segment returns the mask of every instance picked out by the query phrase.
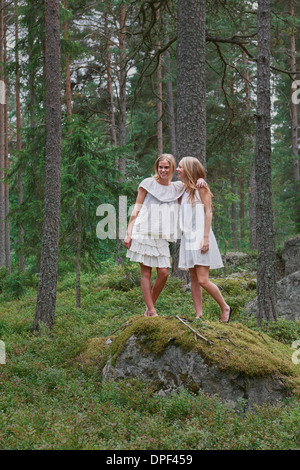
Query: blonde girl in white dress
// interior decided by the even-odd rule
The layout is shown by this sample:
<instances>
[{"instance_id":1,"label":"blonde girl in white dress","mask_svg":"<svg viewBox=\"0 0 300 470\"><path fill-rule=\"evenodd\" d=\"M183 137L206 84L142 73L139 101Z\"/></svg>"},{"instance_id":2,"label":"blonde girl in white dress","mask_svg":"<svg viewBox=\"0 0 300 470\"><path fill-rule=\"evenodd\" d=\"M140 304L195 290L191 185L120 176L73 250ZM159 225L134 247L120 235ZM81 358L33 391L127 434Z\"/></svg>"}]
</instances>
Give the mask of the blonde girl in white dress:
<instances>
[{"instance_id":1,"label":"blonde girl in white dress","mask_svg":"<svg viewBox=\"0 0 300 470\"><path fill-rule=\"evenodd\" d=\"M127 250L127 256L132 261L140 263L141 275L141 287L146 307L145 316L156 316L155 303L166 283L169 274L170 260L169 242L177 240L179 209L178 200L185 190L184 184L180 181L171 182L176 167L175 160L172 154L162 154L157 159L154 166L155 176L144 179L139 185L136 202L130 218L125 239L123 243ZM151 279L152 267L157 269L157 277L151 291ZM202 179L198 184L207 184Z\"/></svg>"},{"instance_id":2,"label":"blonde girl in white dress","mask_svg":"<svg viewBox=\"0 0 300 470\"><path fill-rule=\"evenodd\" d=\"M182 233L179 258L179 269L189 270L191 281L191 291L196 312L196 318L201 318L202 314L202 287L214 298L221 308L221 322L229 322L231 313L231 308L225 301L220 291L216 285L209 280L209 270L223 268L223 263L215 237L211 228L212 216L212 195L208 185L197 190L196 183L199 178L205 178L205 171L198 159L191 157L184 157L179 163L177 170L178 178L185 184L185 191L181 199L181 227Z\"/></svg>"}]
</instances>

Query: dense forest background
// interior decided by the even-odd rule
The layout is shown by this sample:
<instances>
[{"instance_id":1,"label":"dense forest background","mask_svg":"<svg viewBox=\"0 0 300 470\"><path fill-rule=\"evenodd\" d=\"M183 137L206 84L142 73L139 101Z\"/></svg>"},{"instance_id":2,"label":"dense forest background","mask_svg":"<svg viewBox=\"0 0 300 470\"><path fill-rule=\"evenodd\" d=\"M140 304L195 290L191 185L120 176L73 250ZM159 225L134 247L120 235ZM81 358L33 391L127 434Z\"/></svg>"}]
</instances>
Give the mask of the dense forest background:
<instances>
[{"instance_id":1,"label":"dense forest background","mask_svg":"<svg viewBox=\"0 0 300 470\"><path fill-rule=\"evenodd\" d=\"M118 215L119 195L128 196L128 209L134 202L139 181L152 174L154 161L160 152L176 153L177 68L176 53L177 1L64 0L60 4L61 32L62 163L61 186L61 215L59 249L60 272L80 266L84 269L96 268L99 262L109 259L119 263L125 256L125 250L118 239L99 240L96 235L98 205L112 203ZM211 0L206 2L206 156L207 178L214 195L214 213L213 228L222 251L255 250L255 180L254 176L256 92L257 3L244 0ZM0 76L6 87L6 100L1 105L0 133L2 178L0 198L0 264L9 270L39 272L42 236L45 170L46 109L45 84L45 37L44 4L38 0L14 1L1 1L1 65ZM271 9L272 180L274 220L277 248L281 248L285 240L299 233L299 216L296 197L299 180L297 137L297 107L291 99L292 85L296 79L296 67L300 2L272 1Z\"/></svg>"},{"instance_id":2,"label":"dense forest background","mask_svg":"<svg viewBox=\"0 0 300 470\"><path fill-rule=\"evenodd\" d=\"M0 0L0 449L34 450L73 449L122 450L259 450L299 450L299 327L296 291L299 273L285 274L281 252L285 241L300 234L298 119L300 97L299 50L300 0L49 0ZM177 161L187 153L197 156L207 169L207 178L213 193L213 228L223 255L230 253L223 268L210 274L234 312L228 325L220 323L220 309L214 298L203 289L203 320L195 319L195 309L189 286L176 272L177 243L172 246L172 272L157 303L158 318L145 317L139 265L128 261L122 241L105 224L106 236L99 238L98 223L106 223L105 207L115 209L117 234L124 229L124 206L120 206L120 195L128 210L135 201L139 182L152 174L154 161L161 152L173 153ZM113 363L134 333L141 337L140 346L148 358L158 354L160 365L163 351L179 346L186 355L189 371L195 350L206 366L213 365L210 382L212 394L197 389L183 367L174 382L185 386L176 393L158 393L161 383L143 383L144 377L124 375L124 380L104 380L104 367ZM233 410L214 392L222 389L235 404ZM279 278L285 292L279 310L276 295ZM165 377L173 381L168 359ZM246 411L256 393L259 403ZM225 392L227 382L237 391ZM151 365L151 373L161 366Z\"/></svg>"}]
</instances>

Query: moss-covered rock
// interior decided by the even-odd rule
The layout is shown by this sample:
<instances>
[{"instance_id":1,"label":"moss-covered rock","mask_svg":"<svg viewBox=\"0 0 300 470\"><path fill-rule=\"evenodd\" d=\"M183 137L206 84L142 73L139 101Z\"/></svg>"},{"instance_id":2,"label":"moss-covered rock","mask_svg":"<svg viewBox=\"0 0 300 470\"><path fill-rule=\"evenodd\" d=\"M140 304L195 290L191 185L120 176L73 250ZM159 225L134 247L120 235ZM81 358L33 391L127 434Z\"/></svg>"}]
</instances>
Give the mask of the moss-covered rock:
<instances>
[{"instance_id":1,"label":"moss-covered rock","mask_svg":"<svg viewBox=\"0 0 300 470\"><path fill-rule=\"evenodd\" d=\"M299 366L292 363L292 348L272 339L267 335L254 331L239 323L224 324L210 321L197 321L183 323L176 317L158 317L148 318L137 316L128 321L121 333L107 340L98 341L98 355L101 359L101 366L107 360L104 370L104 378L139 377L154 384L158 390L175 389L181 385L195 392L200 389L213 393L223 393L225 397L250 399L254 402L276 400L292 393L300 394ZM88 352L92 357L97 358L96 339Z\"/></svg>"}]
</instances>

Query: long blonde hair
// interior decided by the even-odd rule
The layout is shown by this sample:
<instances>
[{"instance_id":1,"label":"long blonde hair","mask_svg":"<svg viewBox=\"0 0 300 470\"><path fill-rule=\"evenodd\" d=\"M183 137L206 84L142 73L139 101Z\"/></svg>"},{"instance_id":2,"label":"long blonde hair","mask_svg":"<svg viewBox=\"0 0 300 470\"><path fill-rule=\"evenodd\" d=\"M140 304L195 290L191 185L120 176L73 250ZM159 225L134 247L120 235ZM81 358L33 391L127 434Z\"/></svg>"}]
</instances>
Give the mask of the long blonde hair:
<instances>
[{"instance_id":1,"label":"long blonde hair","mask_svg":"<svg viewBox=\"0 0 300 470\"><path fill-rule=\"evenodd\" d=\"M156 160L154 166L154 170L155 174L154 176L157 180L159 179L158 168L159 162L162 160L166 160L169 162L170 166L170 173L169 180L171 181L175 171L176 165L175 159L173 155L172 154L162 153L164 154L160 154L158 158Z\"/></svg>"},{"instance_id":2,"label":"long blonde hair","mask_svg":"<svg viewBox=\"0 0 300 470\"><path fill-rule=\"evenodd\" d=\"M197 158L188 156L187 157L183 157L181 161L185 174L183 181L185 185L186 190L189 194L189 199L192 203L195 199L195 194L197 189L196 187L196 183L199 178L205 179L206 174L203 166ZM210 193L212 198L213 196L208 186L203 188Z\"/></svg>"}]
</instances>

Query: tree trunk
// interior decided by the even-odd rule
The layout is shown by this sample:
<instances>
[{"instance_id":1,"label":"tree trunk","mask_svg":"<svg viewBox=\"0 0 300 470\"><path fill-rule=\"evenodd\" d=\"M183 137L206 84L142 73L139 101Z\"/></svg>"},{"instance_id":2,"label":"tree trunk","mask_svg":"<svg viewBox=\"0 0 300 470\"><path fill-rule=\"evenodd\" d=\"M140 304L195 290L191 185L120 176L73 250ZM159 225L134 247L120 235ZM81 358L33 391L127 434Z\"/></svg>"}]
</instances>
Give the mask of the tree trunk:
<instances>
[{"instance_id":1,"label":"tree trunk","mask_svg":"<svg viewBox=\"0 0 300 470\"><path fill-rule=\"evenodd\" d=\"M159 64L157 70L157 129L158 155L161 155L163 152L163 123L162 118L163 112L162 101L163 97L162 94L162 77L161 60L161 56L159 59ZM158 47L160 48L160 44Z\"/></svg>"},{"instance_id":2,"label":"tree trunk","mask_svg":"<svg viewBox=\"0 0 300 470\"><path fill-rule=\"evenodd\" d=\"M82 203L81 198L78 198L77 207L77 249L75 265L76 277L76 308L81 308L81 258L82 236ZM79 174L79 187L81 187L81 178Z\"/></svg>"},{"instance_id":3,"label":"tree trunk","mask_svg":"<svg viewBox=\"0 0 300 470\"><path fill-rule=\"evenodd\" d=\"M205 0L178 0L177 15L177 120L176 143L176 160L177 164L184 156L192 156L198 158L205 168L206 166L206 85L205 76L206 66L205 62L206 58L205 27L205 9L206 5ZM173 244L172 269L172 274L176 276L182 277L182 272L178 270L178 260L180 243Z\"/></svg>"},{"instance_id":4,"label":"tree trunk","mask_svg":"<svg viewBox=\"0 0 300 470\"><path fill-rule=\"evenodd\" d=\"M238 250L238 246L237 225L237 204L235 198L231 203L231 221L232 241L232 246L234 250ZM230 177L231 185L231 192L235 197L236 195L236 177L234 173L234 170L232 168Z\"/></svg>"},{"instance_id":5,"label":"tree trunk","mask_svg":"<svg viewBox=\"0 0 300 470\"><path fill-rule=\"evenodd\" d=\"M291 103L291 117L292 147L293 169L294 190L295 208L295 220L296 230L298 234L300 230L300 183L299 170L298 147L298 124L297 105L292 98ZM292 74L292 80L295 81L296 79L296 51L295 38L294 27L290 38L291 55L290 56L290 67ZM294 19L294 0L291 0L290 13L292 20ZM291 93L295 92L294 91L293 84L292 82Z\"/></svg>"},{"instance_id":6,"label":"tree trunk","mask_svg":"<svg viewBox=\"0 0 300 470\"><path fill-rule=\"evenodd\" d=\"M10 231L9 208L9 183L7 180L4 187L5 189L5 253L6 267L11 275L11 265L10 242ZM8 149L8 119L7 96L7 79L5 76L5 100L4 117L5 121L4 125L5 135L5 175L7 178L9 168ZM5 27L4 36L4 62L6 66L6 29Z\"/></svg>"},{"instance_id":7,"label":"tree trunk","mask_svg":"<svg viewBox=\"0 0 300 470\"><path fill-rule=\"evenodd\" d=\"M257 14L258 28L257 78L257 122L256 167L255 172L257 188L257 237L258 259L257 287L258 301L258 324L261 324L262 320L277 320L276 275L276 262L275 239L273 224L272 195L271 178L271 122L270 111L271 107L270 102L270 0L258 0L258 10Z\"/></svg>"},{"instance_id":8,"label":"tree trunk","mask_svg":"<svg viewBox=\"0 0 300 470\"><path fill-rule=\"evenodd\" d=\"M170 153L175 156L176 154L176 130L175 117L174 104L173 85L171 75L170 53L166 49L165 56L166 58L165 65L167 77L166 82L166 90L167 98L166 102L167 106L167 110L169 129Z\"/></svg>"},{"instance_id":9,"label":"tree trunk","mask_svg":"<svg viewBox=\"0 0 300 470\"><path fill-rule=\"evenodd\" d=\"M45 0L45 27L46 45L45 49L46 107L46 162L44 216L40 272L35 319L34 320L34 330L40 330L41 323L51 330L54 322L58 269L60 213L61 175L61 90L60 29L59 0Z\"/></svg>"},{"instance_id":10,"label":"tree trunk","mask_svg":"<svg viewBox=\"0 0 300 470\"><path fill-rule=\"evenodd\" d=\"M244 178L242 173L239 177L239 188L240 208L240 239L242 243L242 247L243 246L245 239L245 203L244 184Z\"/></svg>"},{"instance_id":11,"label":"tree trunk","mask_svg":"<svg viewBox=\"0 0 300 470\"><path fill-rule=\"evenodd\" d=\"M65 75L66 97L66 108L67 116L71 116L72 114L72 95L71 88L70 67L70 61L68 56L66 54L65 61ZM64 37L67 42L69 40L68 23L67 19L64 23ZM67 9L68 8L68 4L66 0L65 0L64 4L64 8Z\"/></svg>"},{"instance_id":12,"label":"tree trunk","mask_svg":"<svg viewBox=\"0 0 300 470\"><path fill-rule=\"evenodd\" d=\"M21 116L20 93L20 74L19 55L18 46L19 34L18 17L17 4L17 0L15 0L15 9L16 13L15 20L15 41L16 45L15 50L15 72L16 76L15 81L16 112L17 144L17 157L19 160L22 146L21 133ZM19 260L20 270L25 273L25 258L22 253L22 249L24 242L24 229L22 224L20 224L19 229L19 241L20 251ZM17 177L18 197L18 204L21 205L23 201L23 176L22 169L19 165Z\"/></svg>"},{"instance_id":13,"label":"tree trunk","mask_svg":"<svg viewBox=\"0 0 300 470\"><path fill-rule=\"evenodd\" d=\"M177 135L176 142L177 150L176 159L178 163L182 157L187 156L197 157L206 168L206 90L205 73L206 67L205 60L206 56L205 43L205 0L178 0L177 25L178 23L177 56L177 69L178 73L177 84Z\"/></svg>"},{"instance_id":14,"label":"tree trunk","mask_svg":"<svg viewBox=\"0 0 300 470\"><path fill-rule=\"evenodd\" d=\"M127 76L126 69L126 4L121 5L120 19L119 42L120 57L119 78L119 145L121 148L126 145L126 80ZM126 158L120 155L119 160L119 169L122 175L122 179L124 182L126 171Z\"/></svg>"},{"instance_id":15,"label":"tree trunk","mask_svg":"<svg viewBox=\"0 0 300 470\"><path fill-rule=\"evenodd\" d=\"M109 123L110 135L110 141L112 146L116 146L117 144L116 126L115 121L114 99L113 90L112 69L111 65L110 42L110 35L106 19L106 30L105 32L107 48L106 53L106 58L107 80L107 91L108 99L109 117L110 125Z\"/></svg>"},{"instance_id":16,"label":"tree trunk","mask_svg":"<svg viewBox=\"0 0 300 470\"><path fill-rule=\"evenodd\" d=\"M0 0L0 71L1 89L0 112L0 267L5 266L5 185L3 181L4 176L5 160L5 95L6 97L5 89L4 66L3 68L4 60L4 0Z\"/></svg>"},{"instance_id":17,"label":"tree trunk","mask_svg":"<svg viewBox=\"0 0 300 470\"><path fill-rule=\"evenodd\" d=\"M126 97L126 80L127 80L126 63L126 5L122 2L120 13L119 34L118 32L120 59L119 60L119 69L118 73L119 85L119 149L120 153L119 158L119 170L121 174L120 183L125 182L126 168L126 156L122 155L124 150L123 148L126 144L126 108L127 104ZM119 238L117 238L116 247L116 253L115 260L116 264L120 264L122 261L122 257L120 254L123 247L122 242ZM117 223L121 223L119 219Z\"/></svg>"},{"instance_id":18,"label":"tree trunk","mask_svg":"<svg viewBox=\"0 0 300 470\"><path fill-rule=\"evenodd\" d=\"M255 162L253 156L255 153L255 137L251 134L249 137L249 147L250 145L249 154L249 219L250 241L250 248L254 250L256 247L256 193L255 168ZM251 106L249 84L249 71L247 65L247 54L243 51L242 55L244 67L244 72L245 96L246 108L248 112L250 112Z\"/></svg>"},{"instance_id":19,"label":"tree trunk","mask_svg":"<svg viewBox=\"0 0 300 470\"><path fill-rule=\"evenodd\" d=\"M257 247L256 232L256 189L255 166L255 162L252 156L252 152L250 152L250 157L249 180L249 208L250 230L250 248L254 251ZM253 144L254 146L254 141Z\"/></svg>"},{"instance_id":20,"label":"tree trunk","mask_svg":"<svg viewBox=\"0 0 300 470\"><path fill-rule=\"evenodd\" d=\"M163 152L163 122L162 120L163 112L162 99L163 101L162 84L162 71L161 56L160 54L158 59L157 74L157 143L158 155L161 155ZM159 40L157 43L157 52L159 52L161 48L161 44ZM157 15L157 19L159 22L160 15L158 9Z\"/></svg>"}]
</instances>

